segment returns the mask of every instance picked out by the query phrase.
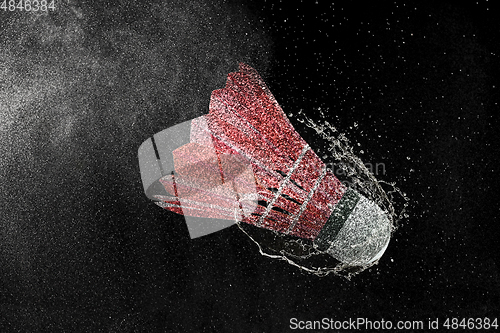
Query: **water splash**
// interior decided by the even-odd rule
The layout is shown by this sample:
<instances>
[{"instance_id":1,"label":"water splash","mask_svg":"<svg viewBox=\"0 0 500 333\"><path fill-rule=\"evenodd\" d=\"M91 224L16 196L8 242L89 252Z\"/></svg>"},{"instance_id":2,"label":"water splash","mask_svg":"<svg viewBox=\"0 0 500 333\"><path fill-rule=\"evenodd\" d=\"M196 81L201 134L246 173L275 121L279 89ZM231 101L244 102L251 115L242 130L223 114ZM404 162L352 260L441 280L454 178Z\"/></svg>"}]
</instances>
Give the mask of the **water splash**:
<instances>
[{"instance_id":1,"label":"water splash","mask_svg":"<svg viewBox=\"0 0 500 333\"><path fill-rule=\"evenodd\" d=\"M338 178L347 186L357 191L373 201L385 212L391 223L391 237L399 226L399 222L407 216L406 209L409 203L409 198L397 187L395 183L378 180L367 166L354 152L351 144L345 134L340 132L327 120L324 112L319 107L317 110L321 117L322 121L315 121L309 118L301 109L296 117L291 113L288 117L294 117L297 121L314 130L322 143L319 148L315 148L316 153L321 156L326 165L343 171ZM237 222L239 227L258 247L260 253L265 256L274 259L282 260L305 271L318 276L325 276L331 273L343 276L349 279L354 275L378 263L378 260L368 265L362 266L351 266L337 261L323 251L318 250L312 243L303 239L289 236L276 232L259 229L247 224Z\"/></svg>"}]
</instances>

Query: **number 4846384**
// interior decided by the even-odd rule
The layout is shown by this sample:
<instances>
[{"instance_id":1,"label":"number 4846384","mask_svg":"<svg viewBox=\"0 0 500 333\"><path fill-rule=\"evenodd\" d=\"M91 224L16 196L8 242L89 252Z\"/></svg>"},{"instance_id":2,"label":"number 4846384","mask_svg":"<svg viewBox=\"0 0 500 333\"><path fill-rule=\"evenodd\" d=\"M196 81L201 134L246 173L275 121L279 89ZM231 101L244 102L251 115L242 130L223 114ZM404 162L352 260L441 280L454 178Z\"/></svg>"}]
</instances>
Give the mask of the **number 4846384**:
<instances>
[{"instance_id":1,"label":"number 4846384","mask_svg":"<svg viewBox=\"0 0 500 333\"><path fill-rule=\"evenodd\" d=\"M4 11L29 11L33 12L42 11L55 10L55 0L3 0L0 6L0 9Z\"/></svg>"}]
</instances>

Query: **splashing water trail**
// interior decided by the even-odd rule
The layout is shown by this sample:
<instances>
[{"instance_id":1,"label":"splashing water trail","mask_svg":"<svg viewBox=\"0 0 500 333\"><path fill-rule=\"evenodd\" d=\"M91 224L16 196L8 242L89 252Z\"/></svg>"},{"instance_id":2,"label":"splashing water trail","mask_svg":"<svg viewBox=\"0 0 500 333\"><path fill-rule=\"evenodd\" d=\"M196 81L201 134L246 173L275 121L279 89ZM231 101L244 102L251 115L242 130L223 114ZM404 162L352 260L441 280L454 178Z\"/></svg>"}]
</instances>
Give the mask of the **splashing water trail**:
<instances>
[{"instance_id":1,"label":"splashing water trail","mask_svg":"<svg viewBox=\"0 0 500 333\"><path fill-rule=\"evenodd\" d=\"M389 218L392 236L398 227L401 220L407 216L406 209L409 203L409 198L394 183L376 179L376 177L354 152L347 137L326 120L326 116L322 110L317 108L322 120L317 122L308 117L301 109L295 117L297 121L314 130L324 145L315 149L320 157L321 155L326 165L343 171L339 178L345 185L357 191L378 205ZM260 254L273 259L282 260L307 272L320 276L326 276L332 273L343 276L349 279L354 275L361 272L377 263L378 260L363 266L353 266L337 261L306 240L276 232L255 228L247 224L236 221L239 227L258 247ZM363 247L368 246L380 237L379 230L373 229L371 238L362 243L353 245ZM295 115L289 114L290 119Z\"/></svg>"}]
</instances>

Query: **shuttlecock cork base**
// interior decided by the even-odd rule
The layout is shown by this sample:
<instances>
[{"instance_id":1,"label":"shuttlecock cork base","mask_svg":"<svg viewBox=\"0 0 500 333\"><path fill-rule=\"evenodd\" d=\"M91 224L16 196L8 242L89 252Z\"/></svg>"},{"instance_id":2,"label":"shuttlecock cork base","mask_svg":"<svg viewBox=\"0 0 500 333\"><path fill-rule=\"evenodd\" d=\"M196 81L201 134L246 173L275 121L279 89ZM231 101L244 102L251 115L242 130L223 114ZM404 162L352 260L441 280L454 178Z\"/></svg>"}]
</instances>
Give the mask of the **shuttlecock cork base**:
<instances>
[{"instance_id":1,"label":"shuttlecock cork base","mask_svg":"<svg viewBox=\"0 0 500 333\"><path fill-rule=\"evenodd\" d=\"M340 182L295 130L272 94L255 70L248 65L240 64L239 72L229 73L225 88L213 91L210 102L208 114L169 128L156 134L141 145L138 154L141 173L145 193L161 207L184 216L192 239L232 226L237 221L289 235L311 240L316 248L349 265L367 265L380 258L388 244L391 230L390 223L384 212L375 204Z\"/></svg>"},{"instance_id":2,"label":"shuttlecock cork base","mask_svg":"<svg viewBox=\"0 0 500 333\"><path fill-rule=\"evenodd\" d=\"M325 251L340 261L352 265L365 265L376 261L383 255L389 243L391 231L391 224L385 213L375 204L353 190L348 189L342 198L337 204L332 214L314 241L314 245L321 251Z\"/></svg>"}]
</instances>

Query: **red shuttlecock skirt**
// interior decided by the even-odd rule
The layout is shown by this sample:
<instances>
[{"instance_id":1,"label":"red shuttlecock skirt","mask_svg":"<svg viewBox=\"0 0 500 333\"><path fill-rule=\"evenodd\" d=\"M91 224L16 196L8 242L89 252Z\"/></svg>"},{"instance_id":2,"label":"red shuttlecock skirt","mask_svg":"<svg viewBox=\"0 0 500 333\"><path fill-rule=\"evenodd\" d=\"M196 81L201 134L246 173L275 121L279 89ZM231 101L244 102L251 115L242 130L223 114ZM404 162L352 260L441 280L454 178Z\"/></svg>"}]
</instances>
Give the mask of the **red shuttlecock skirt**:
<instances>
[{"instance_id":1,"label":"red shuttlecock skirt","mask_svg":"<svg viewBox=\"0 0 500 333\"><path fill-rule=\"evenodd\" d=\"M159 180L171 196L155 196L165 203L162 207L176 213L191 216L240 221L294 236L314 240L330 216L335 206L347 189L324 164L295 130L270 91L254 69L244 64L240 64L239 72L229 73L225 88L212 91L209 114L192 120L190 142L172 151L175 171Z\"/></svg>"}]
</instances>

